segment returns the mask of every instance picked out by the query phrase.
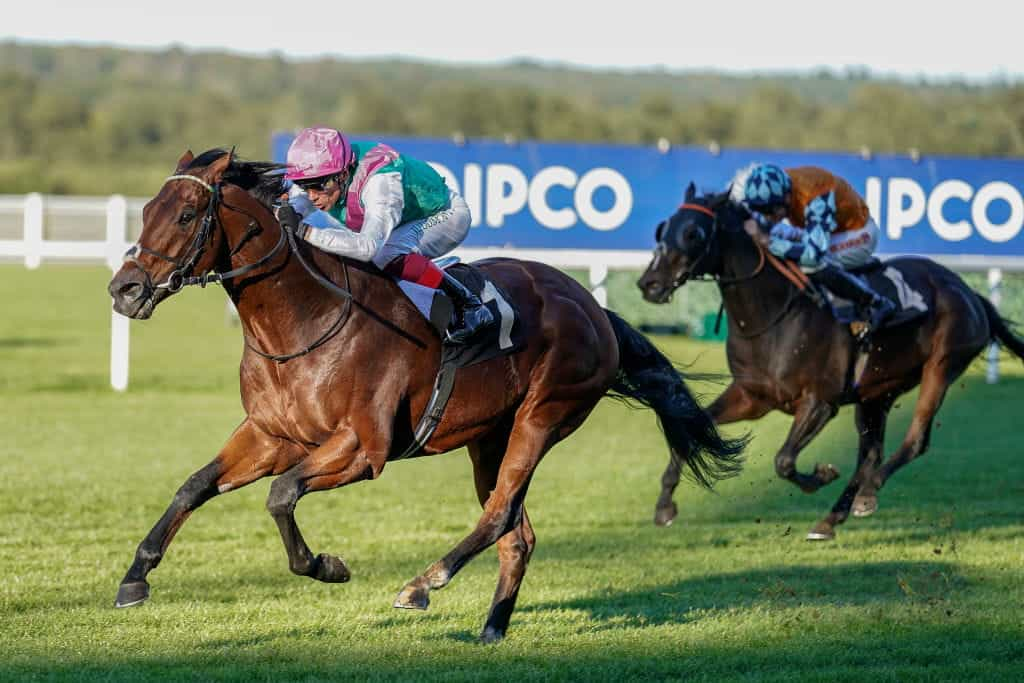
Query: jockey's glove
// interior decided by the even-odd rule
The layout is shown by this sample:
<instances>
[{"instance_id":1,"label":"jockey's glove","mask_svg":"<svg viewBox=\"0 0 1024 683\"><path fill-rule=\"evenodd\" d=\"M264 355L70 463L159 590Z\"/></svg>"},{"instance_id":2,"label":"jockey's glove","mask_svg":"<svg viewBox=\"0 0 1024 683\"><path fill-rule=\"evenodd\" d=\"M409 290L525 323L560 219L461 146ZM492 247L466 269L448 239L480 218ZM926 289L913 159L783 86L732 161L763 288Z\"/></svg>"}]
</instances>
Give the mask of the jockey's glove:
<instances>
[{"instance_id":1,"label":"jockey's glove","mask_svg":"<svg viewBox=\"0 0 1024 683\"><path fill-rule=\"evenodd\" d=\"M282 228L288 230L293 233L298 233L301 218L290 204L284 204L278 209L277 218Z\"/></svg>"}]
</instances>

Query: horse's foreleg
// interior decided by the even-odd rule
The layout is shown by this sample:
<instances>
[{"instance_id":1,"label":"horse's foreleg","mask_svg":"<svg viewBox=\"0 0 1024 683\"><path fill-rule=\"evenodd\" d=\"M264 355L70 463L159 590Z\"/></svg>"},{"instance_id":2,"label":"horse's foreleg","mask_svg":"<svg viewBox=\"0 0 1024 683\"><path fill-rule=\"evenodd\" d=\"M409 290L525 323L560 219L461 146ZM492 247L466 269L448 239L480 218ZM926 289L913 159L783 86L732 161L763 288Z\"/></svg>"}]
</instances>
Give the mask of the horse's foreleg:
<instances>
[{"instance_id":1,"label":"horse's foreleg","mask_svg":"<svg viewBox=\"0 0 1024 683\"><path fill-rule=\"evenodd\" d=\"M132 564L120 586L115 603L116 607L127 607L143 603L150 596L147 576L160 562L177 531L193 511L214 496L241 487L273 472L284 469L301 456L294 446L264 433L247 419L235 431L216 458L194 474L180 487L167 510L138 547Z\"/></svg>"},{"instance_id":2,"label":"horse's foreleg","mask_svg":"<svg viewBox=\"0 0 1024 683\"><path fill-rule=\"evenodd\" d=\"M807 540L831 540L835 535L835 527L844 522L849 516L855 496L862 485L881 462L883 455L885 427L891 400L857 405L856 412L856 424L859 436L859 442L857 468L846 487L828 515L816 524L808 534Z\"/></svg>"},{"instance_id":3,"label":"horse's foreleg","mask_svg":"<svg viewBox=\"0 0 1024 683\"><path fill-rule=\"evenodd\" d=\"M793 423L785 442L775 459L775 468L779 477L789 480L801 488L804 492L811 493L816 491L821 487L835 480L839 475L837 470L831 465L817 465L813 474L804 474L796 470L795 464L800 451L818 434L837 412L837 407L810 396L803 399L797 407Z\"/></svg>"},{"instance_id":4,"label":"horse's foreleg","mask_svg":"<svg viewBox=\"0 0 1024 683\"><path fill-rule=\"evenodd\" d=\"M749 394L745 389L733 382L725 390L707 409L714 422L719 425L745 420L753 420L761 417L771 410L770 406ZM657 501L654 521L657 526L669 526L674 520L678 512L673 496L680 480L682 462L674 452L670 452L670 459L661 479L661 492Z\"/></svg>"},{"instance_id":5,"label":"horse's foreleg","mask_svg":"<svg viewBox=\"0 0 1024 683\"><path fill-rule=\"evenodd\" d=\"M350 573L342 558L326 554L313 555L299 530L294 515L295 506L302 496L311 492L332 489L359 480L377 478L386 463L388 443L364 444L352 429L344 429L333 436L309 455L304 461L275 480L271 486L266 505L277 525L287 554L290 568L293 573L326 582L347 582L350 578Z\"/></svg>"}]
</instances>

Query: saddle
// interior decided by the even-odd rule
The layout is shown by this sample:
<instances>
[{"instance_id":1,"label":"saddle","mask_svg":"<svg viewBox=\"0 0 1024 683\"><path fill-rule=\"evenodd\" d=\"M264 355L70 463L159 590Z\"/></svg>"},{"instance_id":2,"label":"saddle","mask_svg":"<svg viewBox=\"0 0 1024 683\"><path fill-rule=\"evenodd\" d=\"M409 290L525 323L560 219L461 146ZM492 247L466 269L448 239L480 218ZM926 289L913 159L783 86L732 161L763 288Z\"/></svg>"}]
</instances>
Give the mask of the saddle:
<instances>
[{"instance_id":1,"label":"saddle","mask_svg":"<svg viewBox=\"0 0 1024 683\"><path fill-rule=\"evenodd\" d=\"M446 257L435 261L436 265L456 279L481 299L498 322L464 344L443 343L440 366L428 404L415 430L413 441L405 450L390 459L397 460L413 456L419 452L438 426L454 387L456 372L459 368L468 367L501 356L513 354L525 347L525 337L518 313L505 293L479 270L468 264L460 263L458 257ZM444 341L454 310L454 303L439 289L434 289L396 278L397 284Z\"/></svg>"},{"instance_id":2,"label":"saddle","mask_svg":"<svg viewBox=\"0 0 1024 683\"><path fill-rule=\"evenodd\" d=\"M457 367L471 366L498 356L511 354L521 349L525 343L516 309L502 289L484 275L479 269L459 261L458 257L446 257L433 261L436 265L460 282L468 289L478 296L489 309L499 324L488 328L464 344L444 344L444 356L454 362ZM444 340L454 311L454 305L442 290L427 287L396 278L396 283L440 336Z\"/></svg>"},{"instance_id":3,"label":"saddle","mask_svg":"<svg viewBox=\"0 0 1024 683\"><path fill-rule=\"evenodd\" d=\"M931 306L922 294L912 286L910 279L900 268L900 262L884 262L874 257L870 262L858 267L848 269L848 272L866 282L875 292L890 299L897 307L897 311L883 323L881 329L895 328L917 320L928 312ZM818 293L825 305L829 307L837 321L849 326L855 337L862 339L868 331L866 323L860 320L855 306L849 301L836 296L823 288L818 288Z\"/></svg>"}]
</instances>

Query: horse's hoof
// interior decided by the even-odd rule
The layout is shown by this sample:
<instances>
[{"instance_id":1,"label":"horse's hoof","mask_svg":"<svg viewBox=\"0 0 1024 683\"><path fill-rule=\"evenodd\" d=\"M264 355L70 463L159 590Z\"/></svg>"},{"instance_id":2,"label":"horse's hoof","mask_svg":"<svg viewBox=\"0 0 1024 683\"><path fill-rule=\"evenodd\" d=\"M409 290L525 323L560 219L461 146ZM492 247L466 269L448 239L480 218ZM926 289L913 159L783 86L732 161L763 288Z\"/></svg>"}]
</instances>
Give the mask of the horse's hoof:
<instances>
[{"instance_id":1,"label":"horse's hoof","mask_svg":"<svg viewBox=\"0 0 1024 683\"><path fill-rule=\"evenodd\" d=\"M323 582L332 583L343 583L349 581L351 577L351 573L342 559L328 554L319 554L316 559L316 567L311 577Z\"/></svg>"},{"instance_id":2,"label":"horse's hoof","mask_svg":"<svg viewBox=\"0 0 1024 683\"><path fill-rule=\"evenodd\" d=\"M657 526L663 527L667 527L671 525L678 514L676 503L672 502L665 506L658 506L656 510L654 521Z\"/></svg>"},{"instance_id":3,"label":"horse's hoof","mask_svg":"<svg viewBox=\"0 0 1024 683\"><path fill-rule=\"evenodd\" d=\"M815 468L815 476L820 481L822 486L829 484L839 478L840 472L832 464L817 464Z\"/></svg>"},{"instance_id":4,"label":"horse's hoof","mask_svg":"<svg viewBox=\"0 0 1024 683\"><path fill-rule=\"evenodd\" d=\"M871 515L877 510L878 504L878 499L876 494L858 494L855 498L852 507L852 514L856 517L866 517Z\"/></svg>"},{"instance_id":5,"label":"horse's hoof","mask_svg":"<svg viewBox=\"0 0 1024 683\"><path fill-rule=\"evenodd\" d=\"M805 540L812 541L822 541L833 540L835 537L835 532L832 526L824 522L820 522L815 525L807 535Z\"/></svg>"},{"instance_id":6,"label":"horse's hoof","mask_svg":"<svg viewBox=\"0 0 1024 683\"><path fill-rule=\"evenodd\" d=\"M504 639L505 633L492 627L485 627L478 640L483 644L491 644L499 642Z\"/></svg>"},{"instance_id":7,"label":"horse's hoof","mask_svg":"<svg viewBox=\"0 0 1024 683\"><path fill-rule=\"evenodd\" d=\"M415 580L404 587L394 602L393 607L403 609L409 609L426 610L429 605L429 589L422 580Z\"/></svg>"},{"instance_id":8,"label":"horse's hoof","mask_svg":"<svg viewBox=\"0 0 1024 683\"><path fill-rule=\"evenodd\" d=\"M125 608L140 605L148 599L149 595L149 584L145 581L122 583L119 588L115 603L115 608Z\"/></svg>"}]
</instances>

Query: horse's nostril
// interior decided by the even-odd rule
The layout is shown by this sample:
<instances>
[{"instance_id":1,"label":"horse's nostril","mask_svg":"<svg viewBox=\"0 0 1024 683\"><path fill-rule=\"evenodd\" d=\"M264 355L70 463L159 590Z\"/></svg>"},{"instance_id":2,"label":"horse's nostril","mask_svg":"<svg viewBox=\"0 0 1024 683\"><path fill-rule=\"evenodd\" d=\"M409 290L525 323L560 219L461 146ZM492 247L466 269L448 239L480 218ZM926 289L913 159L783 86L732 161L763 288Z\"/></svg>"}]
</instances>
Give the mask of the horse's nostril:
<instances>
[{"instance_id":1,"label":"horse's nostril","mask_svg":"<svg viewBox=\"0 0 1024 683\"><path fill-rule=\"evenodd\" d=\"M127 303L135 302L144 292L144 286L140 283L133 283L135 282L125 284L118 289L118 296Z\"/></svg>"}]
</instances>

